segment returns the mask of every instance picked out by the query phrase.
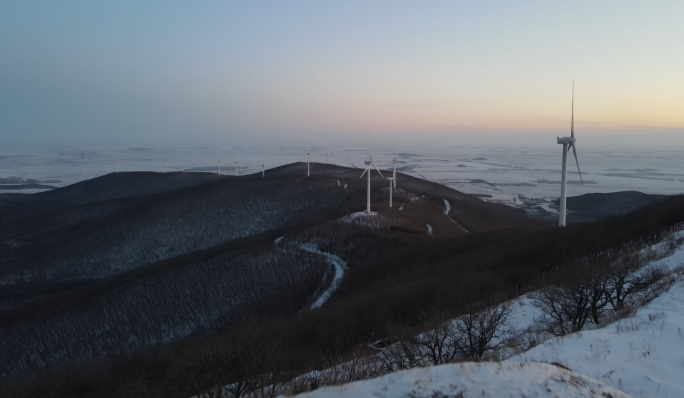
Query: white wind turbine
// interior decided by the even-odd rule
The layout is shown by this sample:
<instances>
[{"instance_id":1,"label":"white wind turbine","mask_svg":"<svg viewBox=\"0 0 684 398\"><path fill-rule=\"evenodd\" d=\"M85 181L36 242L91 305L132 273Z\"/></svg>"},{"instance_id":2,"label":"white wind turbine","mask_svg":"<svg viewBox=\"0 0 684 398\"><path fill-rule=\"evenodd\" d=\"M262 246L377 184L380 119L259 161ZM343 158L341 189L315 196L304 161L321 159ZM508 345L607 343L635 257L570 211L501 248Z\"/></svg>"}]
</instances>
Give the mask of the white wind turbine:
<instances>
[{"instance_id":1,"label":"white wind turbine","mask_svg":"<svg viewBox=\"0 0 684 398\"><path fill-rule=\"evenodd\" d=\"M369 159L365 163L368 165L360 177L361 179L368 171L367 184L367 207L366 211L369 215L371 212L371 166L377 170L380 175L384 178L384 177L380 171L375 165L372 159L372 136L371 134L369 153Z\"/></svg>"},{"instance_id":2,"label":"white wind turbine","mask_svg":"<svg viewBox=\"0 0 684 398\"><path fill-rule=\"evenodd\" d=\"M307 177L311 176L310 175L310 168L309 166L310 152L308 148L306 149L305 149L307 168Z\"/></svg>"},{"instance_id":3,"label":"white wind turbine","mask_svg":"<svg viewBox=\"0 0 684 398\"><path fill-rule=\"evenodd\" d=\"M563 145L562 175L560 204L559 215L559 226L563 228L566 224L566 207L567 185L567 157L570 147L572 147L582 185L583 185L583 182L578 162L576 151L576 139L574 135L574 79L573 81L572 102L571 125L571 137L557 137L557 143Z\"/></svg>"},{"instance_id":4,"label":"white wind turbine","mask_svg":"<svg viewBox=\"0 0 684 398\"><path fill-rule=\"evenodd\" d=\"M235 161L235 176L238 176L238 161Z\"/></svg>"},{"instance_id":5,"label":"white wind turbine","mask_svg":"<svg viewBox=\"0 0 684 398\"><path fill-rule=\"evenodd\" d=\"M334 153L330 152L326 152L326 160L325 162L327 165L328 161L327 162L328 155L334 156Z\"/></svg>"},{"instance_id":6,"label":"white wind turbine","mask_svg":"<svg viewBox=\"0 0 684 398\"><path fill-rule=\"evenodd\" d=\"M393 176L393 177L386 178L390 181L390 189L389 206L391 209L392 205L393 189L396 190L396 174L397 158L396 158L392 161L394 165Z\"/></svg>"},{"instance_id":7,"label":"white wind turbine","mask_svg":"<svg viewBox=\"0 0 684 398\"><path fill-rule=\"evenodd\" d=\"M218 176L221 176L221 171L220 160L218 160Z\"/></svg>"},{"instance_id":8,"label":"white wind turbine","mask_svg":"<svg viewBox=\"0 0 684 398\"><path fill-rule=\"evenodd\" d=\"M119 171L118 164L119 166L119 161L117 158L116 163L116 171L117 175Z\"/></svg>"},{"instance_id":9,"label":"white wind turbine","mask_svg":"<svg viewBox=\"0 0 684 398\"><path fill-rule=\"evenodd\" d=\"M262 177L265 177L265 166L268 164L262 164Z\"/></svg>"}]
</instances>

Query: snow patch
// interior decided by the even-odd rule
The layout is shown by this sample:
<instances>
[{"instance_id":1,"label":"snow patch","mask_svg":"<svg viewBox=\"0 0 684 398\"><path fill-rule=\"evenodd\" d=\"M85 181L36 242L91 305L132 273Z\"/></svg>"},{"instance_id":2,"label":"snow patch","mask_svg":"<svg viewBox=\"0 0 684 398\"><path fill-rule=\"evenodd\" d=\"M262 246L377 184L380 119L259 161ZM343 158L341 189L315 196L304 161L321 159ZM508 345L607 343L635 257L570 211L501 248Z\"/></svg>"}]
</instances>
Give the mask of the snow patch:
<instances>
[{"instance_id":1,"label":"snow patch","mask_svg":"<svg viewBox=\"0 0 684 398\"><path fill-rule=\"evenodd\" d=\"M445 204L445 208L444 213L449 217L450 221L457 225L458 227L464 231L464 232L469 233L469 231L459 224L459 223L449 216L449 214L451 210L451 206L448 200L447 199L443 199Z\"/></svg>"},{"instance_id":2,"label":"snow patch","mask_svg":"<svg viewBox=\"0 0 684 398\"><path fill-rule=\"evenodd\" d=\"M458 363L425 368L415 368L386 375L379 378L351 383L342 386L326 387L296 396L309 398L366 397L401 398L410 397L421 398L444 397L503 397L516 398L552 396L562 398L604 397L627 398L626 394L599 381L554 365L541 363Z\"/></svg>"},{"instance_id":3,"label":"snow patch","mask_svg":"<svg viewBox=\"0 0 684 398\"><path fill-rule=\"evenodd\" d=\"M350 214L349 214L340 218L339 221L343 222L352 223L362 218L369 217L377 216L378 213L376 212L367 213L366 211L359 211L361 212L357 212Z\"/></svg>"}]
</instances>

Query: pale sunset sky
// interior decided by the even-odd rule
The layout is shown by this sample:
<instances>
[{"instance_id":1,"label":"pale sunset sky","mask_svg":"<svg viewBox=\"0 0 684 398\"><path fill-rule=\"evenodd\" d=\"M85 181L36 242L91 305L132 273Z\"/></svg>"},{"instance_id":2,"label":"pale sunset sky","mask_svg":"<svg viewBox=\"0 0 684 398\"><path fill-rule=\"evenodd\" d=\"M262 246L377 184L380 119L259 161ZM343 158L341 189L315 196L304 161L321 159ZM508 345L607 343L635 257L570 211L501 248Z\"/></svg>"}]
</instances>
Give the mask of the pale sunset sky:
<instances>
[{"instance_id":1,"label":"pale sunset sky","mask_svg":"<svg viewBox=\"0 0 684 398\"><path fill-rule=\"evenodd\" d=\"M106 139L184 139L211 140L253 137L260 140L292 136L333 137L373 133L418 136L433 134L492 134L539 133L565 136L569 129L572 83L574 77L576 129L583 134L666 134L684 136L684 1L335 1L4 1L0 1L0 142L34 143Z\"/></svg>"}]
</instances>

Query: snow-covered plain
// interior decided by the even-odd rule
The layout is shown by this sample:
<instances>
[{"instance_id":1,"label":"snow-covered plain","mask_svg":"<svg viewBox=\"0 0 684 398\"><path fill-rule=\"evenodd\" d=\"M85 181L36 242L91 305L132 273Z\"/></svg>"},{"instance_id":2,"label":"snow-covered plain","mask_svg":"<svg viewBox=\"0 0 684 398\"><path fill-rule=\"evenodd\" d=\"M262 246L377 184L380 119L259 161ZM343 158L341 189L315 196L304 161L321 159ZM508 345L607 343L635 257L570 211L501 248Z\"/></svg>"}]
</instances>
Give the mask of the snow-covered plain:
<instances>
[{"instance_id":1,"label":"snow-covered plain","mask_svg":"<svg viewBox=\"0 0 684 398\"><path fill-rule=\"evenodd\" d=\"M223 173L234 173L232 165L235 160L239 161L239 175L261 173L263 163L273 167L305 160L303 146L256 144L251 145L162 146L148 147L93 147L3 146L0 150L0 179L14 177L50 182L46 184L60 187L116 171L116 163L118 158L120 171L194 171L217 172L220 159ZM514 205L519 194L530 198L557 199L560 188L560 150L552 136L547 147L527 148L512 148L503 146L433 145L413 145L387 146L377 141L374 150L374 160L380 169L389 170L393 165L391 160L399 154L398 171L440 183L466 193L488 195L494 200ZM587 193L627 191L635 190L651 194L675 194L684 192L684 158L677 148L658 150L641 149L619 150L596 150L583 145L578 154L585 185L579 184L579 177L575 169L569 168L569 196ZM347 144L311 147L311 161L324 163L326 151L336 153L328 158L328 162L350 167L362 166L367 154L367 143Z\"/></svg>"},{"instance_id":2,"label":"snow-covered plain","mask_svg":"<svg viewBox=\"0 0 684 398\"><path fill-rule=\"evenodd\" d=\"M360 381L339 386L321 388L311 392L298 395L303 398L371 397L386 398L451 398L499 398L555 397L562 398L603 397L623 398L629 396L598 381L553 365L540 363L525 363L521 364L482 362L480 363L456 363L424 368L418 368L392 373L376 379Z\"/></svg>"}]
</instances>

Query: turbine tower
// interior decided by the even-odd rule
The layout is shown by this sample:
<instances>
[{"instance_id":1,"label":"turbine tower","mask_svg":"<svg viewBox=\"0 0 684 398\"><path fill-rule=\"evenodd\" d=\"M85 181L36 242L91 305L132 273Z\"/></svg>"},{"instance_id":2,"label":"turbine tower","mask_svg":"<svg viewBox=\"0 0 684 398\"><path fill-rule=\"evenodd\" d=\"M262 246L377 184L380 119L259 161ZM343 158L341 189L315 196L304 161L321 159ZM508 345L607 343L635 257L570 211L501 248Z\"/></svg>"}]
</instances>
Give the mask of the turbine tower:
<instances>
[{"instance_id":1,"label":"turbine tower","mask_svg":"<svg viewBox=\"0 0 684 398\"><path fill-rule=\"evenodd\" d=\"M306 149L305 149L307 168L307 177L311 176L310 175L310 168L309 166L310 152L308 148Z\"/></svg>"},{"instance_id":2,"label":"turbine tower","mask_svg":"<svg viewBox=\"0 0 684 398\"><path fill-rule=\"evenodd\" d=\"M116 163L116 171L117 175L119 171L118 164L119 166L119 161L117 158Z\"/></svg>"},{"instance_id":3,"label":"turbine tower","mask_svg":"<svg viewBox=\"0 0 684 398\"><path fill-rule=\"evenodd\" d=\"M262 177L265 177L265 168L266 164L262 164Z\"/></svg>"},{"instance_id":4,"label":"turbine tower","mask_svg":"<svg viewBox=\"0 0 684 398\"><path fill-rule=\"evenodd\" d=\"M565 227L566 223L566 207L567 185L567 157L570 147L572 147L573 152L576 162L581 182L583 184L581 173L578 162L576 151L576 139L574 135L574 81L573 79L571 124L571 137L557 137L557 143L563 145L562 171L561 192L559 214L559 227Z\"/></svg>"},{"instance_id":5,"label":"turbine tower","mask_svg":"<svg viewBox=\"0 0 684 398\"><path fill-rule=\"evenodd\" d=\"M330 152L326 152L326 159L325 163L327 164L328 163L327 161L328 155L334 156L334 153Z\"/></svg>"},{"instance_id":6,"label":"turbine tower","mask_svg":"<svg viewBox=\"0 0 684 398\"><path fill-rule=\"evenodd\" d=\"M390 209L392 207L392 203L393 189L396 190L396 170L397 160L396 158L392 161L394 165L393 176L394 177L388 178L387 178L390 182L390 190L389 205Z\"/></svg>"},{"instance_id":7,"label":"turbine tower","mask_svg":"<svg viewBox=\"0 0 684 398\"><path fill-rule=\"evenodd\" d=\"M220 159L218 162L218 176L221 176L221 172Z\"/></svg>"},{"instance_id":8,"label":"turbine tower","mask_svg":"<svg viewBox=\"0 0 684 398\"><path fill-rule=\"evenodd\" d=\"M367 214L371 214L371 166L377 170L380 175L384 178L384 177L380 171L375 165L372 159L372 133L371 135L369 153L369 159L364 163L368 165L360 177L361 179L368 171L367 182L367 208L366 210Z\"/></svg>"},{"instance_id":9,"label":"turbine tower","mask_svg":"<svg viewBox=\"0 0 684 398\"><path fill-rule=\"evenodd\" d=\"M235 161L235 176L238 176L238 161Z\"/></svg>"}]
</instances>

